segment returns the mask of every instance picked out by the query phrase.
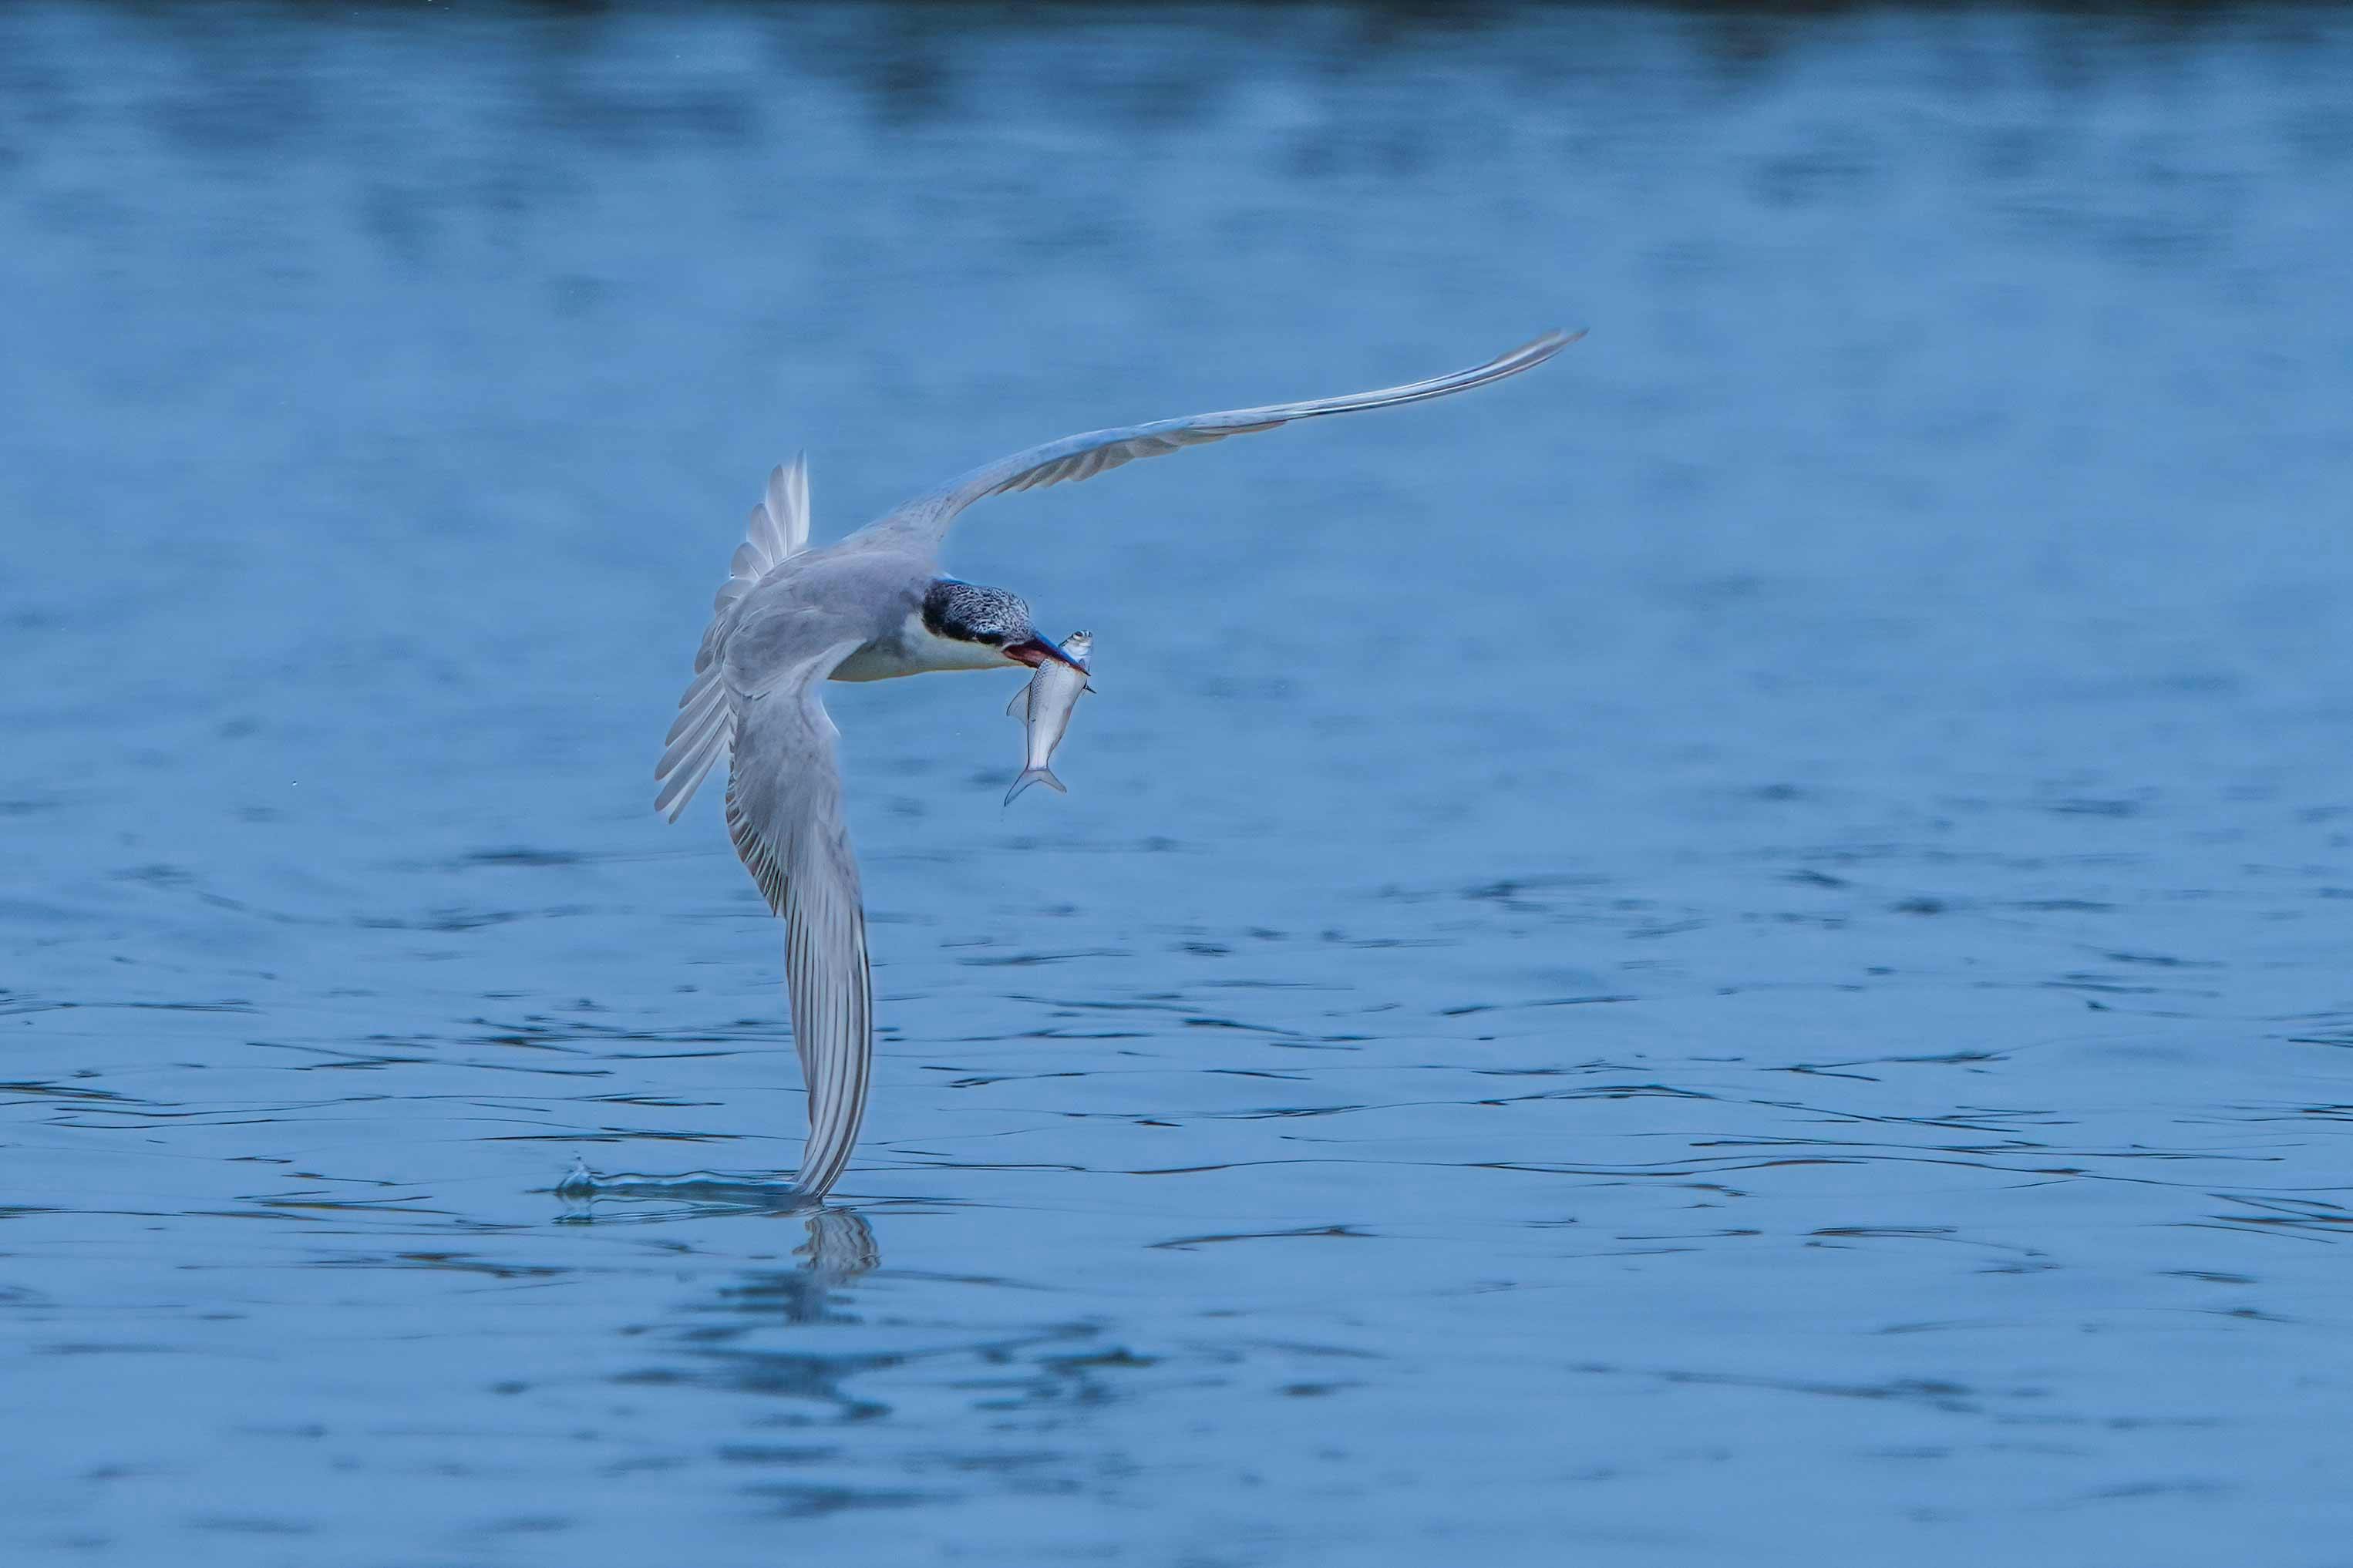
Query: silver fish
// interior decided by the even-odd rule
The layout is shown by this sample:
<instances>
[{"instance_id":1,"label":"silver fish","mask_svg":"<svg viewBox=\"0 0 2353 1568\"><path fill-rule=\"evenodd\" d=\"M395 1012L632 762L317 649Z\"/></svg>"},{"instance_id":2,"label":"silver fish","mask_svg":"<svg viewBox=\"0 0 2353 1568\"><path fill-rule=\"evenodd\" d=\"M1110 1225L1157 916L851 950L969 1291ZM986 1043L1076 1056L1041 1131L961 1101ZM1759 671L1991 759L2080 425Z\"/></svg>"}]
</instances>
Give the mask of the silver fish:
<instances>
[{"instance_id":1,"label":"silver fish","mask_svg":"<svg viewBox=\"0 0 2353 1568\"><path fill-rule=\"evenodd\" d=\"M1014 782L1006 797L1007 805L1032 784L1043 783L1060 794L1068 792L1048 765L1068 728L1080 694L1092 689L1084 671L1050 660L1039 663L1033 678L1015 697L1006 711L1027 724L1027 747L1024 770ZM1073 659L1084 663L1092 648L1092 634L1082 630L1067 637L1060 646Z\"/></svg>"}]
</instances>

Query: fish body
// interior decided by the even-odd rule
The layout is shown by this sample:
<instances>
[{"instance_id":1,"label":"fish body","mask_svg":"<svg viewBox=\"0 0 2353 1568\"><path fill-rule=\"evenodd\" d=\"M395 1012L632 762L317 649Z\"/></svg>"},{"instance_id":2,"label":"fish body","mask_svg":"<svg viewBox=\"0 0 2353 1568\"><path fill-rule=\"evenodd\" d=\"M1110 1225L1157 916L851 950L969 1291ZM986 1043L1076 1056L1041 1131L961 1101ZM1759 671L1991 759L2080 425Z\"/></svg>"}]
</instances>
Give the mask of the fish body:
<instances>
[{"instance_id":1,"label":"fish body","mask_svg":"<svg viewBox=\"0 0 2353 1568\"><path fill-rule=\"evenodd\" d=\"M1079 696L1091 689L1086 672L1055 661L1039 664L1030 682L1016 694L1007 714L1023 721L1027 726L1025 766L1005 796L1007 804L1033 784L1042 783L1060 794L1068 791L1048 766L1070 724ZM1082 630L1065 639L1060 647L1073 658L1084 663L1092 648L1092 635Z\"/></svg>"}]
</instances>

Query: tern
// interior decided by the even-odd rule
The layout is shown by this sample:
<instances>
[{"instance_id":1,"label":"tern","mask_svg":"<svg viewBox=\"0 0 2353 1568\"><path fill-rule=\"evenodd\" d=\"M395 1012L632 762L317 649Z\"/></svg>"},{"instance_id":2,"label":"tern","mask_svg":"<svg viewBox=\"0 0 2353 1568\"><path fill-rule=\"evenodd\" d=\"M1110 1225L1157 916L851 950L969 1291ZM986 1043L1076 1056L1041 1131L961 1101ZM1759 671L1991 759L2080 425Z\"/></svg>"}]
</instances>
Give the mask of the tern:
<instances>
[{"instance_id":1,"label":"tern","mask_svg":"<svg viewBox=\"0 0 2353 1568\"><path fill-rule=\"evenodd\" d=\"M806 461L775 469L722 587L657 772L656 811L674 823L712 770L727 763L724 817L733 846L773 911L786 921L786 982L791 1026L808 1099L809 1131L794 1187L811 1200L822 1199L845 1169L865 1114L871 1060L872 997L860 875L848 836L834 742L839 735L819 698L822 680L869 681L930 672L1082 664L1035 630L1026 602L1006 590L966 583L942 573L938 552L951 523L985 497L1087 479L1128 462L1309 418L1407 405L1483 386L1538 365L1583 335L1552 332L1471 370L1377 391L1092 431L1038 446L974 469L828 546L811 548Z\"/></svg>"}]
</instances>

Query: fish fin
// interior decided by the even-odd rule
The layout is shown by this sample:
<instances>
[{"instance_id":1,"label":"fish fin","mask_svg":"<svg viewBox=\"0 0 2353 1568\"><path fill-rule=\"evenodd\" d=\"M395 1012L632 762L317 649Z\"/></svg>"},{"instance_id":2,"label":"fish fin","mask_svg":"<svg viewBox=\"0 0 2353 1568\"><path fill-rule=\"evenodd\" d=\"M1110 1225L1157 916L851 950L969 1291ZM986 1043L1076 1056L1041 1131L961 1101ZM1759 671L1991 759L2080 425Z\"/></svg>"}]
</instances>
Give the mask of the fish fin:
<instances>
[{"instance_id":1,"label":"fish fin","mask_svg":"<svg viewBox=\"0 0 2353 1568\"><path fill-rule=\"evenodd\" d=\"M1026 723L1029 716L1032 689L1030 683L1024 683L1006 710L1007 715Z\"/></svg>"},{"instance_id":2,"label":"fish fin","mask_svg":"<svg viewBox=\"0 0 2353 1568\"><path fill-rule=\"evenodd\" d=\"M1007 805L1033 784L1043 783L1058 793L1067 794L1067 788L1048 767L1028 768L1015 780L1006 797Z\"/></svg>"}]
</instances>

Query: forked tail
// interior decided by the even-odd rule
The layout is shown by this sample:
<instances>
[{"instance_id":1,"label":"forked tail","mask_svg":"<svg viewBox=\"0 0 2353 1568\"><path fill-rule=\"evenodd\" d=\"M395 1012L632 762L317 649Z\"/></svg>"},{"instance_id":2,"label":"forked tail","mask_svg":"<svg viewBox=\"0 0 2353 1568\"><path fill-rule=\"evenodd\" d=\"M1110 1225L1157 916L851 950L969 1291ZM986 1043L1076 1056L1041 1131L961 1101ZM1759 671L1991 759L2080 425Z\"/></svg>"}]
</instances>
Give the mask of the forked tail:
<instances>
[{"instance_id":1,"label":"forked tail","mask_svg":"<svg viewBox=\"0 0 2353 1568\"><path fill-rule=\"evenodd\" d=\"M1066 787L1047 766L1028 768L1017 777L1005 798L1005 804L1009 805L1011 801L1033 784L1043 783L1058 793L1067 794Z\"/></svg>"}]
</instances>

